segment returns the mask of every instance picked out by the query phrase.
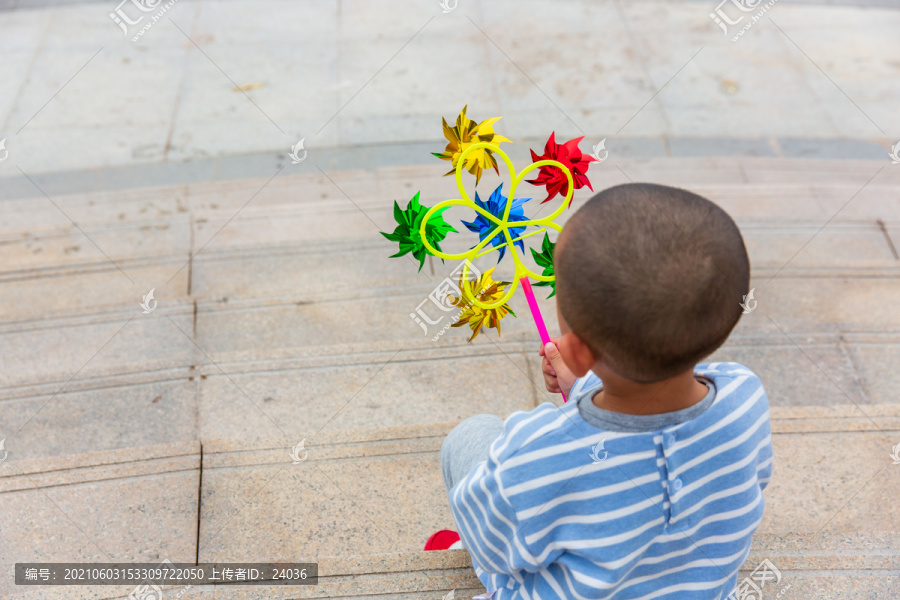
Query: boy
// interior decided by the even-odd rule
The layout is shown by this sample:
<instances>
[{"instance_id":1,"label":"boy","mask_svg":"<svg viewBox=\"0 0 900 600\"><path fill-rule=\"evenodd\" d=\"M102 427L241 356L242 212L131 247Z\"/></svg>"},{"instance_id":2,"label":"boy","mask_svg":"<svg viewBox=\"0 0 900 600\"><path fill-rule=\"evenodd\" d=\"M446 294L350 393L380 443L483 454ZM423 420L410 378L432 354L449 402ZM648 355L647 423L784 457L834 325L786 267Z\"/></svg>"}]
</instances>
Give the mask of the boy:
<instances>
[{"instance_id":1,"label":"boy","mask_svg":"<svg viewBox=\"0 0 900 600\"><path fill-rule=\"evenodd\" d=\"M758 377L737 363L696 364L723 344L742 314L740 303L749 286L749 261L739 230L731 218L714 203L685 190L648 183L615 186L594 196L567 222L555 251L557 306L561 336L541 350L546 389L567 394L568 402L560 408L548 402L528 412L517 411L504 422L494 415L477 415L456 426L442 445L441 462L454 521L479 577L493 600L553 598L723 600L730 595L764 511L763 490L771 477L772 456L767 397Z\"/></svg>"}]
</instances>

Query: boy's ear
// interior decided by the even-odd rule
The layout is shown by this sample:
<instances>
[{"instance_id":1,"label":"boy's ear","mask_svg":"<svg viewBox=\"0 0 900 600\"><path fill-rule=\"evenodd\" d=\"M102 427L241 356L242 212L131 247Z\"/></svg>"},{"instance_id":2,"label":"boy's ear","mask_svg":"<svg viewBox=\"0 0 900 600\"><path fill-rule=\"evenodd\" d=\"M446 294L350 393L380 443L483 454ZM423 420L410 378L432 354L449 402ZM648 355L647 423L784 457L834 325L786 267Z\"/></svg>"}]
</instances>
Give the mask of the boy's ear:
<instances>
[{"instance_id":1,"label":"boy's ear","mask_svg":"<svg viewBox=\"0 0 900 600\"><path fill-rule=\"evenodd\" d=\"M558 346L561 355L565 363L577 377L582 377L596 364L597 360L594 356L592 351L584 341L571 330L560 337Z\"/></svg>"}]
</instances>

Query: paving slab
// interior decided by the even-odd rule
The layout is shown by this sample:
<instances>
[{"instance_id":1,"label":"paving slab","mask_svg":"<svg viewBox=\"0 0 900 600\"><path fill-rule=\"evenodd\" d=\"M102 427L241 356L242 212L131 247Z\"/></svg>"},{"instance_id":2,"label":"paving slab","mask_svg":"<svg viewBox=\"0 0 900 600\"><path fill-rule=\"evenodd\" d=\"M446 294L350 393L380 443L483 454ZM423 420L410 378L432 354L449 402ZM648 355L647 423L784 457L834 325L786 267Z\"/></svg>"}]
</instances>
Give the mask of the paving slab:
<instances>
[{"instance_id":1,"label":"paving slab","mask_svg":"<svg viewBox=\"0 0 900 600\"><path fill-rule=\"evenodd\" d=\"M431 427L413 431L396 428L342 435L332 432L308 438L299 464L292 464L291 448L302 440L284 437L276 441L241 439L206 442L204 453L204 480L202 493L199 560L314 561L321 557L419 550L435 527L452 526L441 479L438 452L446 428ZM241 542L237 545L231 531L242 531Z\"/></svg>"},{"instance_id":2,"label":"paving slab","mask_svg":"<svg viewBox=\"0 0 900 600\"><path fill-rule=\"evenodd\" d=\"M358 204L389 205L394 198L405 202L418 190L423 190L423 199L442 199L456 196L454 179L441 177L446 171L444 163L436 160L425 165L351 170L323 167L327 176L318 170L315 148L308 160L296 166L285 160L275 165L262 177L213 181L218 175L212 170L201 183L112 191L76 194L66 193L52 194L53 200L79 223L131 221L136 218L150 219L192 210L198 218L214 217L217 209L225 221L244 206L252 212L253 208L273 205L302 206L316 200L347 202L344 192ZM680 185L700 190L721 185L726 195L737 194L756 201L757 215L781 215L778 203L759 203L780 187L785 193L807 195L811 192L833 194L844 199L825 218L829 217L877 172L882 169L863 192L900 184L900 170L891 169L885 148L885 160L867 161L782 159L739 157L717 158L626 158L611 154L607 162L592 167L591 174L595 191L630 179ZM49 223L64 226L70 225L66 217L42 197L40 203L26 197L10 203L10 213L3 216L0 224L11 229ZM527 160L527 145L512 154L516 165ZM576 192L576 197L590 198L591 192L587 189ZM43 187L50 184L37 175L33 178ZM872 198L847 207L871 205ZM494 175L487 174L486 184L495 181ZM764 186L750 189L747 183ZM228 172L240 174L233 166Z\"/></svg>"},{"instance_id":3,"label":"paving slab","mask_svg":"<svg viewBox=\"0 0 900 600\"><path fill-rule=\"evenodd\" d=\"M441 440L453 424L330 432L305 438L300 463L294 464L289 452L297 437L213 440L204 443L204 481L201 514L200 560L239 559L274 560L307 558L401 551L417 552L427 534L437 528L452 526L439 474L438 453ZM862 569L896 571L900 538L894 530L899 514L888 499L899 491L900 481L889 469L890 440L900 432L900 408L884 405L872 410L873 420L861 418L852 405L835 408L772 408L772 424L776 460L775 477L766 492L767 510L751 559L766 556L783 563L784 570ZM222 532L227 528L248 532L237 542ZM831 460L834 448L842 448L841 461ZM335 519L323 515L340 515L340 526Z\"/></svg>"},{"instance_id":4,"label":"paving slab","mask_svg":"<svg viewBox=\"0 0 900 600\"><path fill-rule=\"evenodd\" d=\"M177 25L157 26L134 44L92 3L41 9L45 2L12 12L0 29L5 55L18 57L3 71L8 90L0 98L0 127L13 133L16 151L30 170L86 169L234 155L253 150L268 153L302 137L336 147L373 139L381 143L415 143L437 126L427 109L448 112L473 99L484 113L507 115L510 137L555 130L572 136L587 133L603 138L619 130L631 135L733 137L760 135L869 139L887 136L898 67L879 50L889 44L897 11L874 7L797 6L780 4L771 11L785 32L764 20L736 44L724 37L699 3L640 2L618 7L576 1L557 11L537 1L461 5L450 12L409 0L387 9L361 2L289 5L242 0L230 3L227 11L197 3L176 3L168 14ZM47 153L63 139L69 148L90 144L92 152ZM141 108L140 90L157 89L160 102ZM569 43L587 49L578 56L559 57L555 50ZM284 23L315 23L298 34ZM251 85L246 94L234 91L236 85Z\"/></svg>"},{"instance_id":5,"label":"paving slab","mask_svg":"<svg viewBox=\"0 0 900 600\"><path fill-rule=\"evenodd\" d=\"M520 352L483 345L477 349L457 348L443 352L432 350L404 352L400 347L343 359L334 357L328 366L317 366L315 357L266 363L258 360L252 364L219 363L217 368L203 368L200 398L200 432L203 439L257 437L281 432L298 435L361 427L456 421L485 412L505 417L517 410L526 410L534 407L537 394L544 395L530 372L540 366Z\"/></svg>"},{"instance_id":6,"label":"paving slab","mask_svg":"<svg viewBox=\"0 0 900 600\"><path fill-rule=\"evenodd\" d=\"M867 397L877 402L895 402L900 396L900 373L896 367L900 362L900 347L893 345L881 345L871 336L848 336L847 352L853 362L854 366Z\"/></svg>"},{"instance_id":7,"label":"paving slab","mask_svg":"<svg viewBox=\"0 0 900 600\"><path fill-rule=\"evenodd\" d=\"M200 450L197 441L141 449L133 448L55 458L21 459L13 454L0 466L0 529L5 543L0 548L0 566L9 574L15 562L152 562L167 558L175 562L193 562L196 556L197 509L200 478ZM5 597L17 591L10 578L0 580L0 593ZM129 590L114 587L107 590L127 594Z\"/></svg>"},{"instance_id":8,"label":"paving slab","mask_svg":"<svg viewBox=\"0 0 900 600\"><path fill-rule=\"evenodd\" d=\"M428 296L434 287L419 285L400 288L368 288L352 292L299 296L281 298L209 301L197 306L197 342L208 352L270 347L300 347L312 344L342 344L386 339L407 340L431 338L452 315L448 312L442 321L442 310L431 305ZM823 327L836 327L846 331L898 331L900 323L889 302L900 290L895 278L844 279L830 278L790 278L779 275L768 284L764 278L752 278L757 308L742 319L758 328L788 334L819 330ZM533 328L527 308L521 298L513 298L510 305L519 317L507 317L502 323L502 334L529 331ZM555 329L555 301L541 298L539 304L551 330ZM423 331L410 316L418 307L436 324ZM462 336L462 329L450 329L446 335Z\"/></svg>"},{"instance_id":9,"label":"paving slab","mask_svg":"<svg viewBox=\"0 0 900 600\"><path fill-rule=\"evenodd\" d=\"M186 263L190 247L190 224L187 216L182 215L180 219L174 218L127 227L82 228L81 232L72 225L62 230L42 232L24 231L18 235L6 237L0 249L0 257L7 269L23 277L38 270L42 267L46 269L68 267L73 270L84 269L96 264L103 264L112 261L120 263L153 256L162 257L176 256Z\"/></svg>"},{"instance_id":10,"label":"paving slab","mask_svg":"<svg viewBox=\"0 0 900 600\"><path fill-rule=\"evenodd\" d=\"M187 299L190 275L188 257L184 255L161 260L147 259L126 260L115 264L107 260L59 268L51 267L22 272L6 273L0 276L0 324L31 323L76 317L84 318L99 314L125 314L123 321L136 314L142 315L141 305L144 296L154 289L154 297L161 312L167 307L191 305Z\"/></svg>"},{"instance_id":11,"label":"paving slab","mask_svg":"<svg viewBox=\"0 0 900 600\"><path fill-rule=\"evenodd\" d=\"M195 440L200 437L197 420L198 402L198 382L193 379L193 371L186 367L180 369L171 369L166 373L142 373L131 378L151 380L128 384L114 381L123 377L88 381L92 389L22 397L0 401L0 435L5 435L5 445L10 454L23 458L65 456L76 453L129 448ZM153 375L172 379L155 382Z\"/></svg>"},{"instance_id":12,"label":"paving slab","mask_svg":"<svg viewBox=\"0 0 900 600\"><path fill-rule=\"evenodd\" d=\"M260 399L268 398L277 405L288 401L269 386L281 376L300 378L333 368L368 369L372 365L389 365L393 382L404 381L398 388L417 387L423 373L415 364L430 365L430 372L443 372L442 362L449 362L461 369L471 360L476 363L463 372L479 371L478 361L493 356L507 356L507 362L493 365L513 382L519 377L523 385L533 381L531 391L539 401L560 399L544 391L536 349L540 345L535 332L528 330L506 333L499 340L483 337L468 346L462 333L451 330L445 340L436 344L429 339L404 342L368 342L308 348L289 347L236 351L213 355L217 367L207 367L204 373L213 378L222 377L219 367L237 382L236 376L244 382L259 380L262 387L251 393L243 382L241 387L255 403L264 406ZM898 400L890 388L895 375L886 369L900 335L867 336L863 334L843 334L838 331L807 331L789 338L772 327L762 331L754 326L740 326L739 330L707 361L737 361L747 366L762 376L771 404L779 406L838 405L853 402L859 404L892 403ZM235 387L228 396L233 407L253 408ZM363 390L374 402L377 398L392 399L397 391L382 390L377 385L372 391ZM866 341L866 357L856 356L854 343L841 338ZM287 383L281 389L298 389ZM323 397L331 398L331 392L323 392Z\"/></svg>"},{"instance_id":13,"label":"paving slab","mask_svg":"<svg viewBox=\"0 0 900 600\"><path fill-rule=\"evenodd\" d=\"M226 228L214 241L215 249L206 249L192 263L192 293L201 298L301 297L321 292L433 282L435 286L459 266L460 262L428 259L420 272L418 261L409 256L400 260L389 258L397 247L381 237L363 214L333 214L334 220L342 220L342 226L317 243L297 241L297 230L308 224L309 214L285 215L272 221L243 219ZM900 275L900 265L877 222L845 222L834 224L823 230L820 223L804 222L789 226L755 221L741 225L754 273L774 274L784 267L783 276L841 276L855 272L860 276L870 277L875 274ZM469 249L464 240L472 241L468 235L462 235L441 245L446 252L461 253ZM488 257L475 262L482 271L494 266L496 260ZM353 241L338 241L358 232L360 237ZM508 264L503 264L495 273L509 273ZM348 223L355 220L361 227L357 230ZM327 232L327 227L316 227L316 232ZM528 258L526 264L540 271Z\"/></svg>"},{"instance_id":14,"label":"paving slab","mask_svg":"<svg viewBox=\"0 0 900 600\"><path fill-rule=\"evenodd\" d=\"M900 518L900 512L891 506L890 497L897 492L900 479L891 464L890 451L899 432L886 430L882 432L773 434L775 466L772 482L766 492L766 510L758 533L772 535L788 532L807 534L881 532L895 531ZM840 459L834 461L832 451L840 447ZM894 538L890 550L897 552L900 548Z\"/></svg>"},{"instance_id":15,"label":"paving slab","mask_svg":"<svg viewBox=\"0 0 900 600\"><path fill-rule=\"evenodd\" d=\"M104 314L81 318L21 322L7 325L0 329L0 359L4 368L0 374L0 390L46 383L44 390L79 389L78 382L88 378L108 375L110 370L117 372L140 372L146 362L162 359L186 365L195 364L204 357L189 337L193 328L193 316L190 305L171 310L164 308L145 316L138 306L135 311Z\"/></svg>"}]
</instances>

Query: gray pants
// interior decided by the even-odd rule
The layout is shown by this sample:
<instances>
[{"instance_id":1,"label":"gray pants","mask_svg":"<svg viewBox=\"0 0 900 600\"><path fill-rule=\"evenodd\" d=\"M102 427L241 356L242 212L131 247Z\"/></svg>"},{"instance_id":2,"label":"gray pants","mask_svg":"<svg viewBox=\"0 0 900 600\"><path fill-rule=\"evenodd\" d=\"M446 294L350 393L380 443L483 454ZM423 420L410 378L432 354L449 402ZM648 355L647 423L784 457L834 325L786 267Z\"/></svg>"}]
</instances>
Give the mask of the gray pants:
<instances>
[{"instance_id":1,"label":"gray pants","mask_svg":"<svg viewBox=\"0 0 900 600\"><path fill-rule=\"evenodd\" d=\"M495 415L481 414L469 418L454 427L442 443L440 460L444 482L448 493L457 483L470 473L476 465L487 460L490 447L493 441L499 437L503 429L503 419Z\"/></svg>"}]
</instances>

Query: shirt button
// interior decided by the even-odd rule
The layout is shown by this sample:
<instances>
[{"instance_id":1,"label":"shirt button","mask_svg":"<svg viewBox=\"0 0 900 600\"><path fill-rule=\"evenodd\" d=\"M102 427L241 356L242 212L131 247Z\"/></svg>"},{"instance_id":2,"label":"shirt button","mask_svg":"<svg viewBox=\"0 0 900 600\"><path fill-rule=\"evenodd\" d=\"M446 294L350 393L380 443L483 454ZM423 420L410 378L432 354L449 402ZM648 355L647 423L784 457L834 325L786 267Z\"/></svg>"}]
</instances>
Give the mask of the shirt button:
<instances>
[{"instance_id":1,"label":"shirt button","mask_svg":"<svg viewBox=\"0 0 900 600\"><path fill-rule=\"evenodd\" d=\"M675 438L674 434L667 434L665 438L665 442L667 446L673 446L675 443Z\"/></svg>"},{"instance_id":2,"label":"shirt button","mask_svg":"<svg viewBox=\"0 0 900 600\"><path fill-rule=\"evenodd\" d=\"M681 490L683 486L683 482L680 478L676 478L672 483L673 491L677 492Z\"/></svg>"}]
</instances>

